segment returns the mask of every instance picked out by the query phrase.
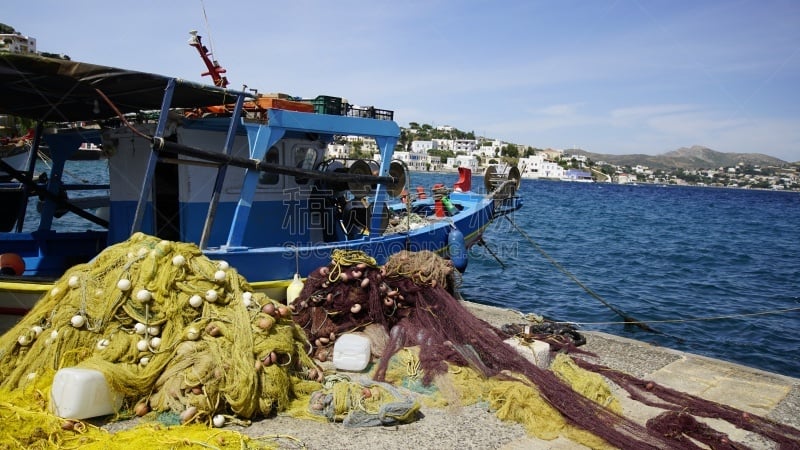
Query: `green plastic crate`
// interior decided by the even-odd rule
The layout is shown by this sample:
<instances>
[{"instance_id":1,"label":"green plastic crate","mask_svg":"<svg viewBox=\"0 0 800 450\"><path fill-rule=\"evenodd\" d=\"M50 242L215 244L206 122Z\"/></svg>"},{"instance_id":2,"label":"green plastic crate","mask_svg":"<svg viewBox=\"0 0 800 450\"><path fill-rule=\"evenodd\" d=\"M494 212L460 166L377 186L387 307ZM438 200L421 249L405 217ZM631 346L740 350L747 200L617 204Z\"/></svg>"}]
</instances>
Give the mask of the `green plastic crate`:
<instances>
[{"instance_id":1,"label":"green plastic crate","mask_svg":"<svg viewBox=\"0 0 800 450\"><path fill-rule=\"evenodd\" d=\"M320 95L315 98L313 102L315 112L319 114L342 115L342 98Z\"/></svg>"}]
</instances>

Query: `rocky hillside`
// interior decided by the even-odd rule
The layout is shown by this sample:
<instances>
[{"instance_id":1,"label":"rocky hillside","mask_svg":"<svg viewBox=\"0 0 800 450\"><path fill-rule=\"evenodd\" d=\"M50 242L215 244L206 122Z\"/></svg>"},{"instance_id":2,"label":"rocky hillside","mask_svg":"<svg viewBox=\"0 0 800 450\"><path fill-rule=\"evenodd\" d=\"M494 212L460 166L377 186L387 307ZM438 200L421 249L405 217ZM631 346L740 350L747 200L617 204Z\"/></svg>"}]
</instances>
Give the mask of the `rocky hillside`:
<instances>
[{"instance_id":1,"label":"rocky hillside","mask_svg":"<svg viewBox=\"0 0 800 450\"><path fill-rule=\"evenodd\" d=\"M689 169L708 169L734 166L740 163L763 166L786 166L787 162L767 155L754 153L728 153L718 152L703 146L693 146L689 148L681 148L673 151L658 155L633 154L627 155L616 155L592 153L581 150L570 150L564 151L580 155L585 155L595 162L603 161L614 165L625 166L643 165L655 169L672 169L676 168Z\"/></svg>"}]
</instances>

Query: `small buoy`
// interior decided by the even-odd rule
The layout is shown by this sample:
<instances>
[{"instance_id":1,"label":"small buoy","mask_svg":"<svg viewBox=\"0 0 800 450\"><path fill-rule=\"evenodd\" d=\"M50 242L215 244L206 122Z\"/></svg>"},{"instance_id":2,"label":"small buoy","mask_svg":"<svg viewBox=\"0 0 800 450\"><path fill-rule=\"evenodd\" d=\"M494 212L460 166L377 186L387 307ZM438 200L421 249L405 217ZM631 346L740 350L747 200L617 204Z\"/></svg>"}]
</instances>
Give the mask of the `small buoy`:
<instances>
[{"instance_id":1,"label":"small buoy","mask_svg":"<svg viewBox=\"0 0 800 450\"><path fill-rule=\"evenodd\" d=\"M218 295L216 291L212 289L211 289L207 291L205 295L205 299L210 302L214 302L218 299Z\"/></svg>"},{"instance_id":2,"label":"small buoy","mask_svg":"<svg viewBox=\"0 0 800 450\"><path fill-rule=\"evenodd\" d=\"M152 298L152 294L147 290L146 289L142 289L137 292L136 296L137 300L143 303L145 303L149 302Z\"/></svg>"},{"instance_id":3,"label":"small buoy","mask_svg":"<svg viewBox=\"0 0 800 450\"><path fill-rule=\"evenodd\" d=\"M173 266L179 267L184 265L186 262L186 258L182 255L177 255L172 258L172 262Z\"/></svg>"},{"instance_id":4,"label":"small buoy","mask_svg":"<svg viewBox=\"0 0 800 450\"><path fill-rule=\"evenodd\" d=\"M148 350L149 343L147 339L142 339L137 342L136 346L137 348L140 352L144 352Z\"/></svg>"},{"instance_id":5,"label":"small buoy","mask_svg":"<svg viewBox=\"0 0 800 450\"><path fill-rule=\"evenodd\" d=\"M25 270L25 262L20 255L13 253L4 253L0 255L0 272L4 275L11 275L22 276Z\"/></svg>"},{"instance_id":6,"label":"small buoy","mask_svg":"<svg viewBox=\"0 0 800 450\"><path fill-rule=\"evenodd\" d=\"M199 331L197 328L193 327L189 327L186 331L186 338L189 340L197 340L199 337Z\"/></svg>"},{"instance_id":7,"label":"small buoy","mask_svg":"<svg viewBox=\"0 0 800 450\"><path fill-rule=\"evenodd\" d=\"M212 420L213 424L213 426L219 428L225 425L225 417L222 415L215 415Z\"/></svg>"},{"instance_id":8,"label":"small buoy","mask_svg":"<svg viewBox=\"0 0 800 450\"><path fill-rule=\"evenodd\" d=\"M147 414L150 410L150 408L148 404L144 401L143 402L137 403L134 408L134 412L136 416L141 417Z\"/></svg>"},{"instance_id":9,"label":"small buoy","mask_svg":"<svg viewBox=\"0 0 800 450\"><path fill-rule=\"evenodd\" d=\"M97 342L97 346L96 344L97 349L102 351L103 350L107 348L110 344L110 341L107 339L101 339Z\"/></svg>"},{"instance_id":10,"label":"small buoy","mask_svg":"<svg viewBox=\"0 0 800 450\"><path fill-rule=\"evenodd\" d=\"M79 279L77 276L74 275L69 278L68 283L69 287L73 288L77 288L80 284L80 280Z\"/></svg>"},{"instance_id":11,"label":"small buoy","mask_svg":"<svg viewBox=\"0 0 800 450\"><path fill-rule=\"evenodd\" d=\"M217 270L214 275L215 280L219 282L224 281L226 278L226 272L223 270Z\"/></svg>"},{"instance_id":12,"label":"small buoy","mask_svg":"<svg viewBox=\"0 0 800 450\"><path fill-rule=\"evenodd\" d=\"M50 334L50 338L48 339L54 340L58 338L58 330L54 329L55 330L52 330Z\"/></svg>"},{"instance_id":13,"label":"small buoy","mask_svg":"<svg viewBox=\"0 0 800 450\"><path fill-rule=\"evenodd\" d=\"M76 328L80 328L84 325L86 320L84 316L77 314L72 317L70 321L71 325Z\"/></svg>"},{"instance_id":14,"label":"small buoy","mask_svg":"<svg viewBox=\"0 0 800 450\"><path fill-rule=\"evenodd\" d=\"M160 327L157 325L151 325L153 326L148 326L146 330L148 335L153 336L158 336L160 333Z\"/></svg>"},{"instance_id":15,"label":"small buoy","mask_svg":"<svg viewBox=\"0 0 800 450\"><path fill-rule=\"evenodd\" d=\"M199 308L203 303L203 298L198 295L194 295L189 299L189 303L192 307L196 308Z\"/></svg>"},{"instance_id":16,"label":"small buoy","mask_svg":"<svg viewBox=\"0 0 800 450\"><path fill-rule=\"evenodd\" d=\"M281 305L277 308L278 315L281 317L288 317L291 315L291 311L288 307Z\"/></svg>"},{"instance_id":17,"label":"small buoy","mask_svg":"<svg viewBox=\"0 0 800 450\"><path fill-rule=\"evenodd\" d=\"M122 291L126 291L130 289L131 285L131 284L130 280L124 278L119 280L116 287Z\"/></svg>"},{"instance_id":18,"label":"small buoy","mask_svg":"<svg viewBox=\"0 0 800 450\"><path fill-rule=\"evenodd\" d=\"M171 242L166 240L163 240L157 244L155 250L157 255L160 256L166 255L170 251L170 247L172 247L172 243Z\"/></svg>"},{"instance_id":19,"label":"small buoy","mask_svg":"<svg viewBox=\"0 0 800 450\"><path fill-rule=\"evenodd\" d=\"M258 327L263 330L269 330L272 326L274 324L274 320L267 319L267 318L262 316L258 321L257 324Z\"/></svg>"},{"instance_id":20,"label":"small buoy","mask_svg":"<svg viewBox=\"0 0 800 450\"><path fill-rule=\"evenodd\" d=\"M161 343L161 338L156 337L152 337L154 338L150 339L149 346L152 350L158 349Z\"/></svg>"},{"instance_id":21,"label":"small buoy","mask_svg":"<svg viewBox=\"0 0 800 450\"><path fill-rule=\"evenodd\" d=\"M207 334L213 337L217 337L221 335L222 333L220 329L217 325L213 323L209 323L206 327L205 330Z\"/></svg>"},{"instance_id":22,"label":"small buoy","mask_svg":"<svg viewBox=\"0 0 800 450\"><path fill-rule=\"evenodd\" d=\"M145 334L147 330L147 326L145 324L137 322L134 326L134 330L136 334L143 335Z\"/></svg>"},{"instance_id":23,"label":"small buoy","mask_svg":"<svg viewBox=\"0 0 800 450\"><path fill-rule=\"evenodd\" d=\"M184 424L188 422L193 419L197 414L197 407L193 406L188 406L184 411L180 413L180 418L182 423Z\"/></svg>"},{"instance_id":24,"label":"small buoy","mask_svg":"<svg viewBox=\"0 0 800 450\"><path fill-rule=\"evenodd\" d=\"M454 226L453 226L448 235L448 248L450 259L456 269L463 273L466 270L468 262L468 254L463 233Z\"/></svg>"},{"instance_id":25,"label":"small buoy","mask_svg":"<svg viewBox=\"0 0 800 450\"><path fill-rule=\"evenodd\" d=\"M287 288L286 298L287 304L291 304L300 294L304 286L304 284L300 277L299 273L295 273L293 279Z\"/></svg>"},{"instance_id":26,"label":"small buoy","mask_svg":"<svg viewBox=\"0 0 800 450\"><path fill-rule=\"evenodd\" d=\"M242 295L242 300L245 307L249 307L251 305L252 301L252 293L250 292L244 292Z\"/></svg>"},{"instance_id":27,"label":"small buoy","mask_svg":"<svg viewBox=\"0 0 800 450\"><path fill-rule=\"evenodd\" d=\"M57 287L53 287L50 292L51 296L54 297L58 296L60 293L60 289Z\"/></svg>"},{"instance_id":28,"label":"small buoy","mask_svg":"<svg viewBox=\"0 0 800 450\"><path fill-rule=\"evenodd\" d=\"M218 264L218 268L222 270L226 270L230 267L228 262L223 260L220 260Z\"/></svg>"},{"instance_id":29,"label":"small buoy","mask_svg":"<svg viewBox=\"0 0 800 450\"><path fill-rule=\"evenodd\" d=\"M270 303L266 303L262 308L262 312L269 315L273 316L276 312L276 308L274 304Z\"/></svg>"},{"instance_id":30,"label":"small buoy","mask_svg":"<svg viewBox=\"0 0 800 450\"><path fill-rule=\"evenodd\" d=\"M31 341L30 337L26 334L24 334L18 337L18 344L21 346L26 346L30 345Z\"/></svg>"},{"instance_id":31,"label":"small buoy","mask_svg":"<svg viewBox=\"0 0 800 450\"><path fill-rule=\"evenodd\" d=\"M35 337L37 337L43 332L43 328L41 326L37 325L31 327L31 331L34 333Z\"/></svg>"}]
</instances>

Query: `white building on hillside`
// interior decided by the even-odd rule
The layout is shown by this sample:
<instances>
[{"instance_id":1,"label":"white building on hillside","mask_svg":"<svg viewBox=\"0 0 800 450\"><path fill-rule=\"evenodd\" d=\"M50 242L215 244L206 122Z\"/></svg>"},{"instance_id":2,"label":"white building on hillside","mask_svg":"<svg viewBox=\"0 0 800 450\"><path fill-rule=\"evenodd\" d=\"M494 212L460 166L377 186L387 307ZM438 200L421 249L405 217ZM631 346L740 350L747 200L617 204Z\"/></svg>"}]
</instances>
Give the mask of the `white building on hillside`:
<instances>
[{"instance_id":1,"label":"white building on hillside","mask_svg":"<svg viewBox=\"0 0 800 450\"><path fill-rule=\"evenodd\" d=\"M439 148L437 142L433 141L418 141L416 140L411 142L411 151L418 153L426 153L430 150L435 150Z\"/></svg>"},{"instance_id":2,"label":"white building on hillside","mask_svg":"<svg viewBox=\"0 0 800 450\"><path fill-rule=\"evenodd\" d=\"M346 143L344 144L331 143L327 145L326 154L326 158L348 158L350 153L350 145Z\"/></svg>"},{"instance_id":3,"label":"white building on hillside","mask_svg":"<svg viewBox=\"0 0 800 450\"><path fill-rule=\"evenodd\" d=\"M12 53L36 53L36 39L31 37L25 36L19 33L15 33L13 34L0 34L0 50L4 51L8 51Z\"/></svg>"},{"instance_id":4,"label":"white building on hillside","mask_svg":"<svg viewBox=\"0 0 800 450\"><path fill-rule=\"evenodd\" d=\"M453 147L455 152L464 152L469 155L474 153L478 147L478 141L473 139L458 139L454 141Z\"/></svg>"},{"instance_id":5,"label":"white building on hillside","mask_svg":"<svg viewBox=\"0 0 800 450\"><path fill-rule=\"evenodd\" d=\"M402 161L410 171L426 171L429 163L428 155L424 153L401 151L396 151L393 155L393 159Z\"/></svg>"},{"instance_id":6,"label":"white building on hillside","mask_svg":"<svg viewBox=\"0 0 800 450\"><path fill-rule=\"evenodd\" d=\"M528 157L520 158L518 162L521 177L535 179L539 178L552 179L561 179L565 174L564 168L553 161L546 159L546 154L539 153Z\"/></svg>"},{"instance_id":7,"label":"white building on hillside","mask_svg":"<svg viewBox=\"0 0 800 450\"><path fill-rule=\"evenodd\" d=\"M478 162L477 158L471 155L457 155L453 158L447 158L446 169L450 170L455 169L459 167L466 167L470 169L475 173L478 169Z\"/></svg>"}]
</instances>

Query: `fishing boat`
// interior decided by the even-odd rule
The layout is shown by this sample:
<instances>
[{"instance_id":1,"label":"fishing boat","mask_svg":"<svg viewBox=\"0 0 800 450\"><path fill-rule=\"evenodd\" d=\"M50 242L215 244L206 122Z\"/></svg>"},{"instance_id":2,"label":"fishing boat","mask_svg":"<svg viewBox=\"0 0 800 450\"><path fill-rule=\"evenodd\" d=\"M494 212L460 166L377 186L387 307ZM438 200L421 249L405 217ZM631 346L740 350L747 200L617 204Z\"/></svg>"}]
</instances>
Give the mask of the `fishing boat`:
<instances>
[{"instance_id":1,"label":"fishing boat","mask_svg":"<svg viewBox=\"0 0 800 450\"><path fill-rule=\"evenodd\" d=\"M52 162L46 177L0 163L22 189L25 198L2 205L14 225L0 232L0 313L24 313L71 266L91 260L106 247L126 240L138 231L167 240L196 243L205 255L237 269L255 288L281 300L291 282L330 262L333 250L361 250L381 263L399 250L430 250L450 259L458 270L466 270L468 249L482 240L483 231L494 219L517 210L523 203L517 192L520 176L487 177L483 193L472 189L471 173L464 169L454 186L437 185L433 191L410 197L410 176L402 163L391 158L400 133L391 111L369 107L369 114L353 114L341 98L320 95L310 102L260 95L153 74L31 55L0 54L0 113L37 120L38 125L32 143L34 153L41 145L48 145ZM79 188L109 190L109 202L103 213L76 205L71 196L73 187L62 182L65 161L83 145L100 146L108 162L108 181ZM374 141L379 151L373 160L335 160L326 158L327 145L344 136L357 136ZM74 214L95 225L80 231L62 231L58 225L59 214ZM28 196L41 199L36 230L23 231Z\"/></svg>"}]
</instances>

